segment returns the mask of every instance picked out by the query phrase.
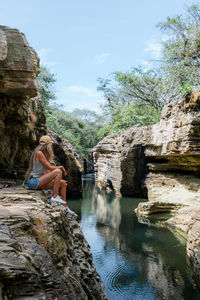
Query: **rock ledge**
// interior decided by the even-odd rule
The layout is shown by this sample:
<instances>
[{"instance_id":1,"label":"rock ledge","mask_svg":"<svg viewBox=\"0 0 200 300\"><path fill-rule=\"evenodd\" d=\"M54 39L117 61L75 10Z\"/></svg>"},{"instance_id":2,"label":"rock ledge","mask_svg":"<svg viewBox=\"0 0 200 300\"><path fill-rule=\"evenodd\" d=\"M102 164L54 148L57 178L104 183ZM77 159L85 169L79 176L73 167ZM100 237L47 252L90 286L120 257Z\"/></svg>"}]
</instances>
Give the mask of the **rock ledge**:
<instances>
[{"instance_id":1,"label":"rock ledge","mask_svg":"<svg viewBox=\"0 0 200 300\"><path fill-rule=\"evenodd\" d=\"M69 211L63 206L58 206L49 202L47 195L40 191L34 191L7 189L0 190L0 299L48 299L52 300L59 299L107 299L104 293L103 286L99 276L92 262L92 257L89 246L84 237L77 219L77 215Z\"/></svg>"}]
</instances>

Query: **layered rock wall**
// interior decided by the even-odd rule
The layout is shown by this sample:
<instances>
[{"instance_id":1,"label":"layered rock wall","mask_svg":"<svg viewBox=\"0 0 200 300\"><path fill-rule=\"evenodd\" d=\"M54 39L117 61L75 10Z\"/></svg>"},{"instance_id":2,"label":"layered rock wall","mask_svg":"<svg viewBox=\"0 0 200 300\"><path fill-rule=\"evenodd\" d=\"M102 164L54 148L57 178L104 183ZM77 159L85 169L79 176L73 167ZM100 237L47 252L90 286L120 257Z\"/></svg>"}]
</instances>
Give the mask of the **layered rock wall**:
<instances>
[{"instance_id":1,"label":"layered rock wall","mask_svg":"<svg viewBox=\"0 0 200 300\"><path fill-rule=\"evenodd\" d=\"M180 99L174 103L169 105L163 109L162 118L160 122L154 125L139 127L131 127L120 135L114 135L104 138L93 150L96 178L98 185L105 186L110 182L116 192L120 193L125 196L136 196L139 194L145 196L145 187L143 183L147 173L167 172L184 174L187 172L194 176L198 175L200 169L200 92L196 92L184 98Z\"/></svg>"},{"instance_id":2,"label":"layered rock wall","mask_svg":"<svg viewBox=\"0 0 200 300\"><path fill-rule=\"evenodd\" d=\"M194 228L199 228L199 220L195 217L190 223L187 216L192 214L196 216L196 212L200 207L200 180L199 176L200 172L200 91L196 91L168 105L163 109L161 121L154 125L139 127L131 127L120 135L109 136L103 139L93 150L95 166L96 181L98 186L103 187L109 186L114 189L116 193L125 196L144 197L148 197L149 203L141 203L137 210L141 220L152 213L161 212L171 212L175 213L174 217L168 220L165 224L176 230L188 238L188 255L195 258L196 267L200 262L200 237ZM183 219L181 224L185 224L179 226L179 213L180 213ZM185 223L183 216L183 212L185 212Z\"/></svg>"},{"instance_id":3,"label":"layered rock wall","mask_svg":"<svg viewBox=\"0 0 200 300\"><path fill-rule=\"evenodd\" d=\"M23 180L26 171L28 167L31 152L38 143L39 137L47 133L45 113L43 103L38 93L38 82L37 77L40 71L39 66L39 59L35 51L29 45L23 33L18 30L4 26L0 26L0 178L4 183L5 179ZM81 169L78 161L78 157L75 151L68 141L62 139L55 134L50 134L55 143L54 144L55 159L58 164L64 166L68 173L66 179L68 182L67 197L79 197L82 195L81 174Z\"/></svg>"},{"instance_id":4,"label":"layered rock wall","mask_svg":"<svg viewBox=\"0 0 200 300\"><path fill-rule=\"evenodd\" d=\"M0 177L23 178L24 173L27 166L31 151L40 136L46 133L46 120L43 105L38 93L38 85L37 76L39 72L39 60L37 54L29 45L23 33L18 30L4 26L0 26L0 154Z\"/></svg>"}]
</instances>

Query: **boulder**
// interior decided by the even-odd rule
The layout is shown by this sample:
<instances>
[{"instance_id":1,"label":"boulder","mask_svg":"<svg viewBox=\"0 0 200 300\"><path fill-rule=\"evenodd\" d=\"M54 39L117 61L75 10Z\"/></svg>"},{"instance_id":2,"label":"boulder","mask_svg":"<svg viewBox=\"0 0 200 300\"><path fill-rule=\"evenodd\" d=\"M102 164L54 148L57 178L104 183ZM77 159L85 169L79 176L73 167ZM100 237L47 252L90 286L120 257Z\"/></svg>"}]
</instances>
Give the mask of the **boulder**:
<instances>
[{"instance_id":1,"label":"boulder","mask_svg":"<svg viewBox=\"0 0 200 300\"><path fill-rule=\"evenodd\" d=\"M51 138L53 142L53 150L54 152L56 165L63 165L67 172L67 175L62 177L67 181L67 197L69 196L70 197L77 198L82 196L82 180L81 182L82 169L81 165L79 161L79 156L76 152L75 148L70 144L68 140L62 138L56 134L49 131L48 135L52 137Z\"/></svg>"},{"instance_id":2,"label":"boulder","mask_svg":"<svg viewBox=\"0 0 200 300\"><path fill-rule=\"evenodd\" d=\"M80 158L80 160L82 171L84 175L89 174L93 174L94 172L94 165L93 160L93 156L91 153L86 156Z\"/></svg>"}]
</instances>

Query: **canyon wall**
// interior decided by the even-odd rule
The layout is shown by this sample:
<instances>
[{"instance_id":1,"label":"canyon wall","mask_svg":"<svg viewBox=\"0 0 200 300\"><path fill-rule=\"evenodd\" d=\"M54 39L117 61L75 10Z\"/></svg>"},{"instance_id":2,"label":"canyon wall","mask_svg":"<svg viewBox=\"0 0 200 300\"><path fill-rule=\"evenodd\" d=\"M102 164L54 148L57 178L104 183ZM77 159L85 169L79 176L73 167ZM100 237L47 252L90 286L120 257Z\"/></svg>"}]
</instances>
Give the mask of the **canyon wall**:
<instances>
[{"instance_id":1,"label":"canyon wall","mask_svg":"<svg viewBox=\"0 0 200 300\"><path fill-rule=\"evenodd\" d=\"M200 172L200 91L194 91L194 92L167 105L163 110L161 121L154 125L130 128L119 135L113 135L106 137L93 149L93 153L95 165L95 174L97 186L110 188L120 195L138 197L148 197L149 202L141 203L138 207L137 212L141 221L152 213L161 212L170 212L174 214L172 218L166 221L165 224L174 230L177 230L188 239L187 251L189 256L194 258L196 267L200 262L199 256L200 250L200 237L198 229L200 225L200 220L197 216L197 212L200 208L200 180L199 176ZM181 222L179 214L181 215Z\"/></svg>"},{"instance_id":2,"label":"canyon wall","mask_svg":"<svg viewBox=\"0 0 200 300\"><path fill-rule=\"evenodd\" d=\"M116 192L126 196L146 196L148 181L144 184L146 178L146 174L154 173L158 174L158 172L164 173L168 172L181 174L186 172L191 174L191 176L196 176L200 170L200 114L200 93L198 91L188 96L180 99L164 108L162 114L162 118L160 122L154 125L138 127L132 127L125 131L120 135L113 135L105 137L93 150L95 166L96 181L99 186L111 186Z\"/></svg>"},{"instance_id":3,"label":"canyon wall","mask_svg":"<svg viewBox=\"0 0 200 300\"><path fill-rule=\"evenodd\" d=\"M37 77L40 71L39 64L39 59L36 52L30 47L26 39L25 35L18 30L4 26L0 26L0 181L2 184L12 179L12 183L16 181L18 182L23 181L25 173L28 167L31 151L37 146L40 136L47 134L45 111L43 103L38 92L38 81ZM68 197L79 197L82 195L81 174L81 168L78 162L78 157L72 146L68 141L64 140L52 133L51 135L54 142L55 161L59 164L64 165L68 173L65 178L68 182Z\"/></svg>"},{"instance_id":4,"label":"canyon wall","mask_svg":"<svg viewBox=\"0 0 200 300\"><path fill-rule=\"evenodd\" d=\"M38 137L46 133L46 120L43 105L38 93L38 85L37 76L39 73L39 59L35 51L29 45L23 33L18 30L4 26L0 26L0 154L0 177L22 178L28 163L30 152L38 140Z\"/></svg>"}]
</instances>

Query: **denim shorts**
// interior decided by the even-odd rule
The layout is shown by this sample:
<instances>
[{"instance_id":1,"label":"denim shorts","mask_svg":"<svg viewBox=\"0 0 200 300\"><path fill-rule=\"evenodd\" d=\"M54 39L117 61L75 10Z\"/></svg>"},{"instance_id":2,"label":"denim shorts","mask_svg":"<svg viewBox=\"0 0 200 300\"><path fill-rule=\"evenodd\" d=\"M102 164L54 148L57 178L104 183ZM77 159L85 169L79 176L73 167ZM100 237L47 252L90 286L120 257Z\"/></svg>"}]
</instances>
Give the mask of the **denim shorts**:
<instances>
[{"instance_id":1,"label":"denim shorts","mask_svg":"<svg viewBox=\"0 0 200 300\"><path fill-rule=\"evenodd\" d=\"M33 176L29 177L28 182L27 180L28 189L32 190L36 190L39 184L40 178L41 177L31 177Z\"/></svg>"}]
</instances>

